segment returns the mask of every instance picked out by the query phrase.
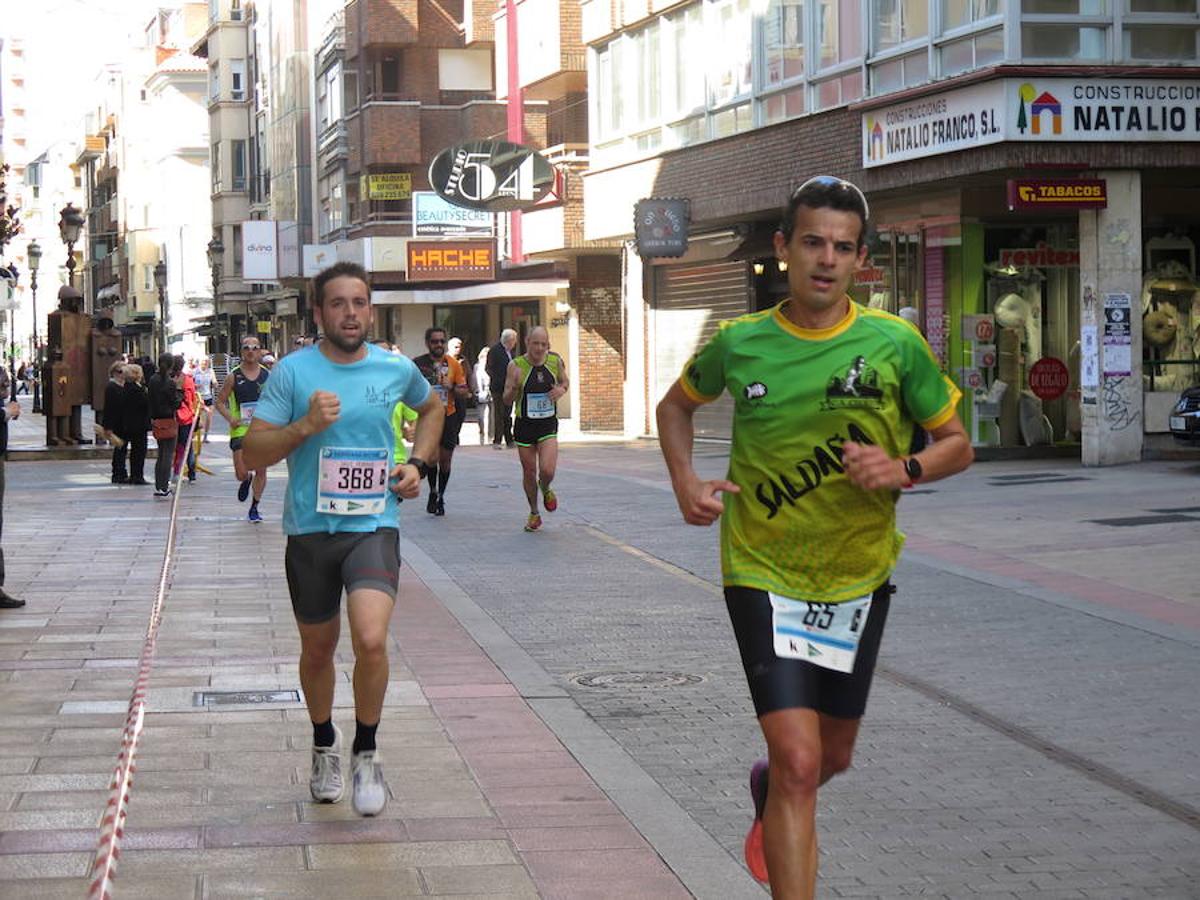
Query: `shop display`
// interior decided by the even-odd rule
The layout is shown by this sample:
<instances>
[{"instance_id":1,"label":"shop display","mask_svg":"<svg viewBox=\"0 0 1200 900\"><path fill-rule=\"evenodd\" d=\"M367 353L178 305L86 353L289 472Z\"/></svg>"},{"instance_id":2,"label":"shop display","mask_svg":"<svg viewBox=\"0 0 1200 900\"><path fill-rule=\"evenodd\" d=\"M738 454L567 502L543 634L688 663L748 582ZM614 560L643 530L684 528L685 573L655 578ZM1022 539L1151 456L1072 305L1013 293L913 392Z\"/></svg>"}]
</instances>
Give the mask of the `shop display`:
<instances>
[{"instance_id":1,"label":"shop display","mask_svg":"<svg viewBox=\"0 0 1200 900\"><path fill-rule=\"evenodd\" d=\"M1200 382L1200 285L1195 276L1195 250L1193 242L1185 238L1168 236L1152 239L1146 245L1147 273L1144 278L1141 295L1144 369L1143 376L1145 390L1155 392L1177 392Z\"/></svg>"},{"instance_id":2,"label":"shop display","mask_svg":"<svg viewBox=\"0 0 1200 900\"><path fill-rule=\"evenodd\" d=\"M989 304L995 316L998 365L997 378L1011 387L1001 395L997 420L1001 447L1050 443L1052 436L1048 421L1043 413L1042 402L1028 389L1028 374L1032 366L1043 357L1041 274L1033 269L1019 270L1010 266L1003 268L993 268L987 287Z\"/></svg>"}]
</instances>

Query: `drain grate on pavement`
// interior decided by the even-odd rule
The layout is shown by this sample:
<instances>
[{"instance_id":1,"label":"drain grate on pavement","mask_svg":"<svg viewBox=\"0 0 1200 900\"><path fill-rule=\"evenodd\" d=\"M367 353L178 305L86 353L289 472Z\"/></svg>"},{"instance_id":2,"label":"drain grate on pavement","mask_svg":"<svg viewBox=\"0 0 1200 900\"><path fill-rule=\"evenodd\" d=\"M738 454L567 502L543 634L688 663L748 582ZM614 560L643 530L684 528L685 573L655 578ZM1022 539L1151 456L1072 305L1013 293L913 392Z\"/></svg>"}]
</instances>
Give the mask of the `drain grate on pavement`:
<instances>
[{"instance_id":1,"label":"drain grate on pavement","mask_svg":"<svg viewBox=\"0 0 1200 900\"><path fill-rule=\"evenodd\" d=\"M301 703L299 692L295 690L264 690L260 691L202 691L193 693L193 705L197 707L228 706L250 706L266 704L297 704Z\"/></svg>"},{"instance_id":2,"label":"drain grate on pavement","mask_svg":"<svg viewBox=\"0 0 1200 900\"><path fill-rule=\"evenodd\" d=\"M608 689L681 687L705 682L705 676L688 673L661 671L604 671L575 674L568 678L571 682L582 687Z\"/></svg>"}]
</instances>

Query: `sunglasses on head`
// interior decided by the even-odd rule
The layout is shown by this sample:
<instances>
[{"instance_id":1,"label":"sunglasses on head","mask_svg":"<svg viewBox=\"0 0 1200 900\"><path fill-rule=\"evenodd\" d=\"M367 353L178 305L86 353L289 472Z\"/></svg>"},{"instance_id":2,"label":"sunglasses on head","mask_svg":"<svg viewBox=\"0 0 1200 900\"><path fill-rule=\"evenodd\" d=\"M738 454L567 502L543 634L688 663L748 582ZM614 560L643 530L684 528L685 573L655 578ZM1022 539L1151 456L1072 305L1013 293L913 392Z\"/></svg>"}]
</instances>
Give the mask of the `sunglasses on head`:
<instances>
[{"instance_id":1,"label":"sunglasses on head","mask_svg":"<svg viewBox=\"0 0 1200 900\"><path fill-rule=\"evenodd\" d=\"M833 187L855 196L862 206L864 218L870 219L869 206L863 192L851 182L834 176L824 175L819 175L809 179L793 191L792 197L794 198L811 186Z\"/></svg>"}]
</instances>

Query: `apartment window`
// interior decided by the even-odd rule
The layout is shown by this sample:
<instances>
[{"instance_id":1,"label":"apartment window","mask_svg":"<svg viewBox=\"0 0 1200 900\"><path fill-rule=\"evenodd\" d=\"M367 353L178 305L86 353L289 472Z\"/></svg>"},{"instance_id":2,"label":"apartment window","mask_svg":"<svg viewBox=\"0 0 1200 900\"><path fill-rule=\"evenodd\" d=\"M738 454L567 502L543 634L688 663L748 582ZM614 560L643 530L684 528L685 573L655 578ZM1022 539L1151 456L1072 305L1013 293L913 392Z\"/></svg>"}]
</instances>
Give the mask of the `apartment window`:
<instances>
[{"instance_id":1,"label":"apartment window","mask_svg":"<svg viewBox=\"0 0 1200 900\"><path fill-rule=\"evenodd\" d=\"M697 3L672 18L674 36L673 47L674 75L676 87L675 92L675 112L690 113L705 106L705 79L703 61L706 52L703 22L703 7Z\"/></svg>"},{"instance_id":2,"label":"apartment window","mask_svg":"<svg viewBox=\"0 0 1200 900\"><path fill-rule=\"evenodd\" d=\"M222 190L220 145L218 141L211 144L210 166L212 185L212 193L220 193Z\"/></svg>"},{"instance_id":3,"label":"apartment window","mask_svg":"<svg viewBox=\"0 0 1200 900\"><path fill-rule=\"evenodd\" d=\"M142 289L145 291L149 291L154 290L155 287L153 279L153 267L148 264L142 264L142 271L143 275L142 284Z\"/></svg>"},{"instance_id":4,"label":"apartment window","mask_svg":"<svg viewBox=\"0 0 1200 900\"><path fill-rule=\"evenodd\" d=\"M242 225L238 224L234 224L231 229L232 233L233 259L233 275L240 277L243 269Z\"/></svg>"},{"instance_id":5,"label":"apartment window","mask_svg":"<svg viewBox=\"0 0 1200 900\"><path fill-rule=\"evenodd\" d=\"M1025 14L1048 15L1105 15L1108 11L1108 0L1021 0L1021 11Z\"/></svg>"},{"instance_id":6,"label":"apartment window","mask_svg":"<svg viewBox=\"0 0 1200 900\"><path fill-rule=\"evenodd\" d=\"M752 60L751 17L749 0L722 0L708 6L710 19L707 30L709 37L709 58L708 104L710 108L721 106L750 93Z\"/></svg>"},{"instance_id":7,"label":"apartment window","mask_svg":"<svg viewBox=\"0 0 1200 900\"><path fill-rule=\"evenodd\" d=\"M215 102L219 100L220 94L220 86L219 69L218 64L214 62L209 66L209 96L210 102Z\"/></svg>"},{"instance_id":8,"label":"apartment window","mask_svg":"<svg viewBox=\"0 0 1200 900\"><path fill-rule=\"evenodd\" d=\"M1000 14L1000 0L942 0L943 31L948 31L958 27L966 25Z\"/></svg>"},{"instance_id":9,"label":"apartment window","mask_svg":"<svg viewBox=\"0 0 1200 900\"><path fill-rule=\"evenodd\" d=\"M685 146L703 141L707 138L707 123L704 115L699 115L682 121L671 124L670 129L674 142L680 146Z\"/></svg>"},{"instance_id":10,"label":"apartment window","mask_svg":"<svg viewBox=\"0 0 1200 900\"><path fill-rule=\"evenodd\" d=\"M401 73L400 59L398 55L383 56L379 64L380 92L384 98L395 98L400 94Z\"/></svg>"},{"instance_id":11,"label":"apartment window","mask_svg":"<svg viewBox=\"0 0 1200 900\"><path fill-rule=\"evenodd\" d=\"M861 72L857 70L842 76L823 80L817 85L815 110L820 110L832 108L851 102L862 97L863 91L863 81Z\"/></svg>"},{"instance_id":12,"label":"apartment window","mask_svg":"<svg viewBox=\"0 0 1200 900\"><path fill-rule=\"evenodd\" d=\"M996 29L986 32L942 44L939 50L941 57L941 74L948 77L970 70L987 66L1002 61L1004 57L1003 29Z\"/></svg>"},{"instance_id":13,"label":"apartment window","mask_svg":"<svg viewBox=\"0 0 1200 900\"><path fill-rule=\"evenodd\" d=\"M770 0L763 23L764 84L777 85L803 76L805 71L803 14L803 0Z\"/></svg>"},{"instance_id":14,"label":"apartment window","mask_svg":"<svg viewBox=\"0 0 1200 900\"><path fill-rule=\"evenodd\" d=\"M231 86L231 99L235 101L243 101L245 97L246 73L246 61L243 59L231 59L230 64Z\"/></svg>"},{"instance_id":15,"label":"apartment window","mask_svg":"<svg viewBox=\"0 0 1200 900\"><path fill-rule=\"evenodd\" d=\"M764 124L771 124L800 116L806 111L806 89L802 87L769 96L763 101L764 119Z\"/></svg>"},{"instance_id":16,"label":"apartment window","mask_svg":"<svg viewBox=\"0 0 1200 900\"><path fill-rule=\"evenodd\" d=\"M349 69L344 72L342 80L343 96L343 108L347 113L356 110L359 105L358 82L358 73L352 69Z\"/></svg>"},{"instance_id":17,"label":"apartment window","mask_svg":"<svg viewBox=\"0 0 1200 900\"><path fill-rule=\"evenodd\" d=\"M231 0L230 17L232 21L241 21L243 17L243 12L240 0Z\"/></svg>"},{"instance_id":18,"label":"apartment window","mask_svg":"<svg viewBox=\"0 0 1200 900\"><path fill-rule=\"evenodd\" d=\"M638 69L640 83L637 89L637 121L642 124L648 123L657 119L660 112L661 83L662 79L661 66L660 31L657 21L637 34L634 40L634 52L639 62Z\"/></svg>"},{"instance_id":19,"label":"apartment window","mask_svg":"<svg viewBox=\"0 0 1200 900\"><path fill-rule=\"evenodd\" d=\"M1026 23L1022 27L1022 56L1027 59L1100 60L1107 58L1107 28L1100 27L1039 23L1035 25Z\"/></svg>"},{"instance_id":20,"label":"apartment window","mask_svg":"<svg viewBox=\"0 0 1200 900\"><path fill-rule=\"evenodd\" d=\"M246 147L247 142L243 140L231 140L231 159L232 191L246 191L247 170Z\"/></svg>"},{"instance_id":21,"label":"apartment window","mask_svg":"<svg viewBox=\"0 0 1200 900\"><path fill-rule=\"evenodd\" d=\"M1173 25L1153 26L1135 26L1127 24L1123 30L1124 58L1133 60L1168 61L1193 61L1197 59L1197 40L1196 29Z\"/></svg>"},{"instance_id":22,"label":"apartment window","mask_svg":"<svg viewBox=\"0 0 1200 900\"><path fill-rule=\"evenodd\" d=\"M1197 0L1127 0L1126 10L1131 13L1156 13L1165 14L1172 13L1193 14L1197 12Z\"/></svg>"},{"instance_id":23,"label":"apartment window","mask_svg":"<svg viewBox=\"0 0 1200 900\"><path fill-rule=\"evenodd\" d=\"M819 0L818 12L818 67L824 69L860 58L862 54L862 44L858 0Z\"/></svg>"},{"instance_id":24,"label":"apartment window","mask_svg":"<svg viewBox=\"0 0 1200 900\"><path fill-rule=\"evenodd\" d=\"M928 0L872 0L872 16L874 23L874 38L872 52L878 53L928 35Z\"/></svg>"},{"instance_id":25,"label":"apartment window","mask_svg":"<svg viewBox=\"0 0 1200 900\"><path fill-rule=\"evenodd\" d=\"M335 64L319 77L317 87L317 99L318 133L325 130L342 118L341 101L342 97L339 84L340 64Z\"/></svg>"},{"instance_id":26,"label":"apartment window","mask_svg":"<svg viewBox=\"0 0 1200 900\"><path fill-rule=\"evenodd\" d=\"M720 138L732 135L750 129L752 125L751 105L747 103L735 107L729 108L715 114L712 118L712 129L714 138Z\"/></svg>"},{"instance_id":27,"label":"apartment window","mask_svg":"<svg viewBox=\"0 0 1200 900\"><path fill-rule=\"evenodd\" d=\"M209 0L208 9L209 22L213 23L217 21L219 17L219 0Z\"/></svg>"}]
</instances>

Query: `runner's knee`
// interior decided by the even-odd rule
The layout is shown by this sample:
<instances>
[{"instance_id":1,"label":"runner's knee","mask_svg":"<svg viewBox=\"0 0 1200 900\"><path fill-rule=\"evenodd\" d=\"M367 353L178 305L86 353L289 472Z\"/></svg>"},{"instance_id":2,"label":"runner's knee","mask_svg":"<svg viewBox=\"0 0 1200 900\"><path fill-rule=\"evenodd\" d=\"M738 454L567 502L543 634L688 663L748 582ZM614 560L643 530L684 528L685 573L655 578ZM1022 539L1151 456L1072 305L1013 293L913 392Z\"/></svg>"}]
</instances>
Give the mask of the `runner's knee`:
<instances>
[{"instance_id":1,"label":"runner's knee","mask_svg":"<svg viewBox=\"0 0 1200 900\"><path fill-rule=\"evenodd\" d=\"M823 748L822 771L822 782L849 769L852 764L853 746L831 746Z\"/></svg>"},{"instance_id":2,"label":"runner's knee","mask_svg":"<svg viewBox=\"0 0 1200 900\"><path fill-rule=\"evenodd\" d=\"M387 629L369 629L353 635L353 643L356 661L376 662L387 659Z\"/></svg>"},{"instance_id":3,"label":"runner's knee","mask_svg":"<svg viewBox=\"0 0 1200 900\"><path fill-rule=\"evenodd\" d=\"M778 790L782 795L794 798L804 797L815 793L820 783L822 760L820 750L806 744L798 744L781 750L772 748L770 752L770 788L773 792Z\"/></svg>"}]
</instances>

